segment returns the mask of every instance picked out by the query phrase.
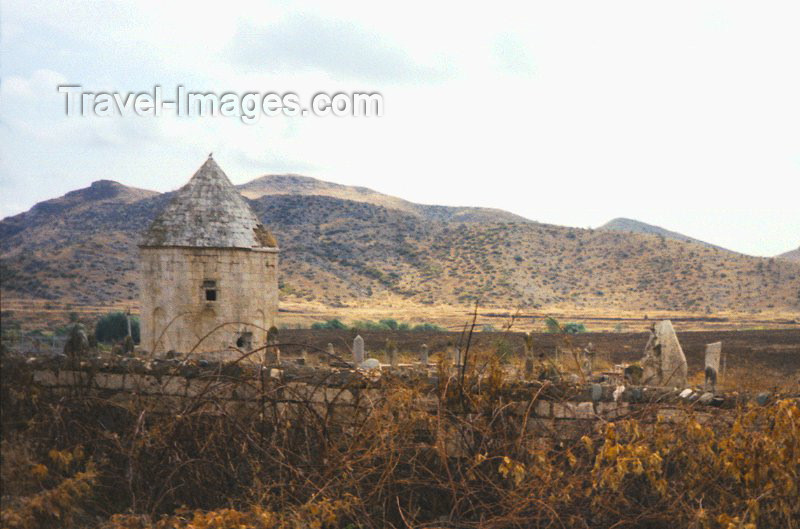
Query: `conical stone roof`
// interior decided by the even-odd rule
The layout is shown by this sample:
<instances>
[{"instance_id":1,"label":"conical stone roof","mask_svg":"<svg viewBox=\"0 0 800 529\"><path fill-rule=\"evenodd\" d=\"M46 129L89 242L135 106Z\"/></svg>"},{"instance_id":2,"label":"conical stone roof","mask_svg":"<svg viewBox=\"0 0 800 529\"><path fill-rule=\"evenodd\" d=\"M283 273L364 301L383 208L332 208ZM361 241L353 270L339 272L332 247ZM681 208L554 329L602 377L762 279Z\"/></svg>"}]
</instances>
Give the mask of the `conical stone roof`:
<instances>
[{"instance_id":1,"label":"conical stone roof","mask_svg":"<svg viewBox=\"0 0 800 529\"><path fill-rule=\"evenodd\" d=\"M265 228L216 162L210 156L185 186L178 190L172 200L156 218L145 233L140 247L207 247L222 248L277 249L277 243L269 231Z\"/></svg>"}]
</instances>

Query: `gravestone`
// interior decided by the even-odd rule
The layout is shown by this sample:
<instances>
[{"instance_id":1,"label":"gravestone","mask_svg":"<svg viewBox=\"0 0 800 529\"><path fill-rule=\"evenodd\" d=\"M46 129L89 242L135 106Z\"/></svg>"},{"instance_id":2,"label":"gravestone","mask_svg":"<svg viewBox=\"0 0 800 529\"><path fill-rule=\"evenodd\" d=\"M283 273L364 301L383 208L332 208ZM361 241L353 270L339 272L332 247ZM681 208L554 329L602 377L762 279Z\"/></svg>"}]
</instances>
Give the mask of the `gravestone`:
<instances>
[{"instance_id":1,"label":"gravestone","mask_svg":"<svg viewBox=\"0 0 800 529\"><path fill-rule=\"evenodd\" d=\"M721 342L714 342L716 343L707 344L705 352L705 389L712 392L716 390L716 386L720 369L721 347Z\"/></svg>"},{"instance_id":2,"label":"gravestone","mask_svg":"<svg viewBox=\"0 0 800 529\"><path fill-rule=\"evenodd\" d=\"M135 345L133 339L129 334L124 339L122 344L123 354L129 355L133 353L135 349Z\"/></svg>"},{"instance_id":3,"label":"gravestone","mask_svg":"<svg viewBox=\"0 0 800 529\"><path fill-rule=\"evenodd\" d=\"M280 356L280 350L278 344L278 329L273 326L268 331L267 336L267 340L264 357L264 361L266 365L280 365L281 361Z\"/></svg>"},{"instance_id":4,"label":"gravestone","mask_svg":"<svg viewBox=\"0 0 800 529\"><path fill-rule=\"evenodd\" d=\"M364 342L363 338L359 335L357 335L354 340L352 354L353 352L353 361L357 366L363 363L365 358L364 351Z\"/></svg>"},{"instance_id":5,"label":"gravestone","mask_svg":"<svg viewBox=\"0 0 800 529\"><path fill-rule=\"evenodd\" d=\"M373 358L369 358L358 365L362 369L371 370L376 369L380 369L381 365L377 359Z\"/></svg>"},{"instance_id":6,"label":"gravestone","mask_svg":"<svg viewBox=\"0 0 800 529\"><path fill-rule=\"evenodd\" d=\"M316 367L318 364L318 356L313 354L310 355L306 349L303 349L301 353L301 357L303 365Z\"/></svg>"},{"instance_id":7,"label":"gravestone","mask_svg":"<svg viewBox=\"0 0 800 529\"><path fill-rule=\"evenodd\" d=\"M428 362L429 353L427 344L422 344L420 350L420 355L419 360L422 365L425 366L429 363Z\"/></svg>"},{"instance_id":8,"label":"gravestone","mask_svg":"<svg viewBox=\"0 0 800 529\"><path fill-rule=\"evenodd\" d=\"M593 343L589 342L587 346L582 350L581 369L584 375L589 376L592 374L593 369L595 352Z\"/></svg>"},{"instance_id":9,"label":"gravestone","mask_svg":"<svg viewBox=\"0 0 800 529\"><path fill-rule=\"evenodd\" d=\"M534 359L532 354L526 354L524 364L524 379L529 380L533 377L534 371Z\"/></svg>"},{"instance_id":10,"label":"gravestone","mask_svg":"<svg viewBox=\"0 0 800 529\"><path fill-rule=\"evenodd\" d=\"M664 320L653 324L648 342L645 348L644 356L641 362L643 373L642 382L647 385L678 387L685 387L687 383L687 366L686 359L670 320Z\"/></svg>"},{"instance_id":11,"label":"gravestone","mask_svg":"<svg viewBox=\"0 0 800 529\"><path fill-rule=\"evenodd\" d=\"M450 351L452 361L454 366L460 366L461 364L461 353L460 348L456 346L452 346L451 349L451 353Z\"/></svg>"},{"instance_id":12,"label":"gravestone","mask_svg":"<svg viewBox=\"0 0 800 529\"><path fill-rule=\"evenodd\" d=\"M70 359L78 359L86 356L89 350L89 342L83 325L79 324L75 324L72 328L63 349L63 353Z\"/></svg>"},{"instance_id":13,"label":"gravestone","mask_svg":"<svg viewBox=\"0 0 800 529\"><path fill-rule=\"evenodd\" d=\"M323 365L327 365L336 359L336 352L333 344L328 342L325 353L320 353L320 363Z\"/></svg>"},{"instance_id":14,"label":"gravestone","mask_svg":"<svg viewBox=\"0 0 800 529\"><path fill-rule=\"evenodd\" d=\"M533 348L533 332L532 332L526 334L524 338L524 378L529 381L533 376L535 366Z\"/></svg>"}]
</instances>

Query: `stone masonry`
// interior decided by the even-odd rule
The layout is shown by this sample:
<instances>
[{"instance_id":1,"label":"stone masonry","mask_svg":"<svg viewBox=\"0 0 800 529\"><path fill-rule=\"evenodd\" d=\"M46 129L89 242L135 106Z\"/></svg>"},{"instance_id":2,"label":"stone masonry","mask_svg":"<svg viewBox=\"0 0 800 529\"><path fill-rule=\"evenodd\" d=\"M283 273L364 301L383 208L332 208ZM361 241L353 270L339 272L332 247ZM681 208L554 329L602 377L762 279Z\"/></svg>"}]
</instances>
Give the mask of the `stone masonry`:
<instances>
[{"instance_id":1,"label":"stone masonry","mask_svg":"<svg viewBox=\"0 0 800 529\"><path fill-rule=\"evenodd\" d=\"M214 360L232 359L265 346L268 329L274 325L278 302L277 272L278 248L275 241L213 159L209 158L188 183L180 189L146 232L140 245L141 297L141 348L156 356L163 356L171 350L181 355L191 354ZM251 358L259 361L262 351Z\"/></svg>"}]
</instances>

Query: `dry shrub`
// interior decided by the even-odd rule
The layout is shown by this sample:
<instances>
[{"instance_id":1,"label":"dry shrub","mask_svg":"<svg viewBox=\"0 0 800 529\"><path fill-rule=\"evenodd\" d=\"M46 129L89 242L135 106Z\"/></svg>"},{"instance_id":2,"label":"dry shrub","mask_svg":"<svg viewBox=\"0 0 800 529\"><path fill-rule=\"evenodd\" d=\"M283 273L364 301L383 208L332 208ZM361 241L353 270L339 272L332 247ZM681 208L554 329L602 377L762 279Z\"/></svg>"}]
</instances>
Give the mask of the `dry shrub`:
<instances>
[{"instance_id":1,"label":"dry shrub","mask_svg":"<svg viewBox=\"0 0 800 529\"><path fill-rule=\"evenodd\" d=\"M796 400L781 400L764 407L745 407L735 412L735 419L704 422L690 407L673 422L647 420L654 413L607 424L575 441L556 441L529 415L537 397L535 390L524 402L507 398L504 366L489 356L466 374L463 385L442 366L438 394L385 374L380 391L357 391L358 407L342 405L345 393L335 393L323 404L286 385L280 398L274 391L263 393L262 406L233 408L208 396L175 403L168 414L147 399L107 400L89 396L58 397L28 392L28 399L4 402L3 482L3 526L8 527L68 527L77 523L119 529L255 527L259 528L340 527L725 527L797 527L800 516L800 409ZM46 466L47 481L38 482L39 464ZM58 506L58 512L40 508L46 504ZM214 383L221 387L228 383L222 376Z\"/></svg>"},{"instance_id":2,"label":"dry shrub","mask_svg":"<svg viewBox=\"0 0 800 529\"><path fill-rule=\"evenodd\" d=\"M46 458L38 463L24 443L18 439L12 442L2 441L2 463L3 503L0 518L3 527L30 529L40 527L78 527L87 521L82 506L83 502L93 491L97 476L94 463L86 460L82 447L77 445L73 450L50 450Z\"/></svg>"}]
</instances>

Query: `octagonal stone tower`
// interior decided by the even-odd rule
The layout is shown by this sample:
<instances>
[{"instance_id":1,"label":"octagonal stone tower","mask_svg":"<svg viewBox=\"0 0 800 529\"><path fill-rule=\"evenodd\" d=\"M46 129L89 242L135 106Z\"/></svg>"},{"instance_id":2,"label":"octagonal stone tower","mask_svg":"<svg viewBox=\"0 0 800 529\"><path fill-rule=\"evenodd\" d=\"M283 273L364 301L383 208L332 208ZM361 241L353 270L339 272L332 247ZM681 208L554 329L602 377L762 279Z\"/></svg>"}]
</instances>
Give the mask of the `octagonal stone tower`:
<instances>
[{"instance_id":1,"label":"octagonal stone tower","mask_svg":"<svg viewBox=\"0 0 800 529\"><path fill-rule=\"evenodd\" d=\"M279 250L275 239L263 225L210 155L187 184L177 191L171 201L150 225L140 244L141 294L141 348L160 357L169 351L217 360L238 358L241 354L236 350L247 351L257 349L266 343L268 330L274 323L278 306L277 263ZM252 358L259 361L263 351Z\"/></svg>"}]
</instances>

